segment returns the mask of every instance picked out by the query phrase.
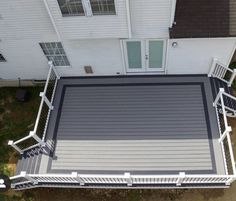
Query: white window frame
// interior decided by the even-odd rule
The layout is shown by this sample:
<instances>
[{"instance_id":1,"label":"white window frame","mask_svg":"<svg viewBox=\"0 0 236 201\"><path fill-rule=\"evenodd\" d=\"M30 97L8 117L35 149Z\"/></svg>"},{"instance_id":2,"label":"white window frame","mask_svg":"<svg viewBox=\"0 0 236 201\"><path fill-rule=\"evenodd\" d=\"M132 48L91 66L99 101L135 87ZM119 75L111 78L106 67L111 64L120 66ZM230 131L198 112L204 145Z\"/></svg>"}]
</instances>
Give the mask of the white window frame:
<instances>
[{"instance_id":1,"label":"white window frame","mask_svg":"<svg viewBox=\"0 0 236 201\"><path fill-rule=\"evenodd\" d=\"M59 67L70 67L70 62L68 58L64 48L63 47L61 42L59 41L55 41L51 42L40 42L39 45L44 55L48 61L49 61L48 57L52 57L56 56L55 57L57 56L66 57L67 61L69 65L57 65L53 62L55 62L53 58L53 60L51 60L54 64L54 66ZM45 54L44 50L41 45L41 44L45 44L47 43L60 43L63 50L64 54L55 54L57 53L49 54ZM66 63L65 60L64 63Z\"/></svg>"},{"instance_id":2,"label":"white window frame","mask_svg":"<svg viewBox=\"0 0 236 201\"><path fill-rule=\"evenodd\" d=\"M113 16L117 15L117 3L116 1L118 0L112 0L114 1L115 13L113 14L95 14L94 16L91 5L90 0L81 0L84 12L84 15L76 14L63 14L61 10L61 8L58 1L57 0L58 6L59 8L63 17L67 17L82 16L80 17L84 16L88 17L95 16Z\"/></svg>"}]
</instances>

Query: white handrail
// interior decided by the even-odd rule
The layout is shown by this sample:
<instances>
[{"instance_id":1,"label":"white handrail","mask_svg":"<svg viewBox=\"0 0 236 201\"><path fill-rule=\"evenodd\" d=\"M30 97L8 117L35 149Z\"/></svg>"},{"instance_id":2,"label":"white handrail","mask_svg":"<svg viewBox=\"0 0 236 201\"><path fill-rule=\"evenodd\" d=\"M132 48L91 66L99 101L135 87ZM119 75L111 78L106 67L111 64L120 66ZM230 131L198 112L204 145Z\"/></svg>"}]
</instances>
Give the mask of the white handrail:
<instances>
[{"instance_id":1,"label":"white handrail","mask_svg":"<svg viewBox=\"0 0 236 201\"><path fill-rule=\"evenodd\" d=\"M208 74L209 78L210 77L212 76L215 77L228 84L228 86L231 86L236 76L236 69L233 69L233 70L228 67L224 64L219 61L217 60L219 59L213 58L210 70ZM231 74L229 79L226 79L225 76L228 71Z\"/></svg>"},{"instance_id":2,"label":"white handrail","mask_svg":"<svg viewBox=\"0 0 236 201\"><path fill-rule=\"evenodd\" d=\"M33 183L37 184L38 183L78 183L79 185L90 184L110 184L108 183L125 184L130 187L134 184L174 184L177 186L181 186L181 184L193 184L197 183L201 184L226 183L224 184L229 185L236 179L236 175L214 175L208 174L204 175L198 174L185 174L183 171L178 174L172 175L132 175L129 173L120 174L116 175L91 174L78 174L77 172L73 172L70 174L22 174L22 179L27 179ZM13 182L13 185L18 185L18 183L22 183L22 180L14 183L14 179L19 179L19 176L15 176L10 178Z\"/></svg>"},{"instance_id":3,"label":"white handrail","mask_svg":"<svg viewBox=\"0 0 236 201\"><path fill-rule=\"evenodd\" d=\"M235 159L234 156L232 145L230 137L230 133L232 130L232 129L228 124L226 113L225 107L226 109L226 107L224 103L224 96L228 97L229 98L233 98L231 99L236 100L236 98L231 95L226 93L223 88L220 88L219 93L218 93L216 98L213 104L216 108L220 105L222 109L222 113L224 121L224 126L225 130L223 131L220 129L221 130L220 135L219 142L223 144L223 141L226 137L229 150L230 155L230 159L232 167L233 175L236 175ZM219 126L220 128L220 123ZM220 104L219 102L220 100ZM226 166L227 168L227 165Z\"/></svg>"},{"instance_id":4,"label":"white handrail","mask_svg":"<svg viewBox=\"0 0 236 201\"><path fill-rule=\"evenodd\" d=\"M52 104L53 102L54 95L58 79L60 79L60 77L51 61L49 61L48 64L50 68L49 69L49 70L44 88L43 92L40 93L41 99L41 100L38 112L34 126L33 132L32 130L29 135L22 138L14 142L11 139L8 144L18 151L21 154L25 151L39 145L43 145L45 144L44 141L46 128L48 124L48 120L49 118L50 112L53 108ZM44 102L48 106L49 110L48 111L47 118L44 127L45 127L43 132L42 135L43 135L42 139L38 137L37 132L41 116L42 111L44 106ZM54 73L56 77L54 86L50 100L46 97L46 94L48 87L50 79L50 77L52 73ZM30 138L33 137L38 143L24 149L21 149L21 148L16 145Z\"/></svg>"}]
</instances>

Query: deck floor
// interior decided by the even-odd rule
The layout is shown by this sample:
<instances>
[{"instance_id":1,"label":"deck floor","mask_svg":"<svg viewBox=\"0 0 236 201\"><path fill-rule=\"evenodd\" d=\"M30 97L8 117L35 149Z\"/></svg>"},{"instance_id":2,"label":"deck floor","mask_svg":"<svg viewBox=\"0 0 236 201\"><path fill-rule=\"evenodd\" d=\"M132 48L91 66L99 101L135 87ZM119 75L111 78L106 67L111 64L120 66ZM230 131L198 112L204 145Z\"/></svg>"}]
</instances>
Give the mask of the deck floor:
<instances>
[{"instance_id":1,"label":"deck floor","mask_svg":"<svg viewBox=\"0 0 236 201\"><path fill-rule=\"evenodd\" d=\"M209 78L205 76L150 76L148 77L95 78L61 79L58 85L55 100L55 106L51 116L47 135L48 141L56 140L55 149L52 157L44 156L41 162L40 172L68 172L77 171L83 173L122 173L126 172L137 173L176 173L183 171L190 173L214 173L221 174L225 173L222 153L220 145L217 141L219 134L215 112L212 104L213 100L211 87Z\"/></svg>"}]
</instances>

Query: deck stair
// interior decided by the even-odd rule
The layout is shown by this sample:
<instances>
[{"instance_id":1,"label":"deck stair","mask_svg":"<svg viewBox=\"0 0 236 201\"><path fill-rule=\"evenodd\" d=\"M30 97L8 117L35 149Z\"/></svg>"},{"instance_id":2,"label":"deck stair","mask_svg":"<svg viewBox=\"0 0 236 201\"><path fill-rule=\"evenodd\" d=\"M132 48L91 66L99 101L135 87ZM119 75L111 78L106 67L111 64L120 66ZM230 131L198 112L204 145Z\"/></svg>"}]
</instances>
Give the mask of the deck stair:
<instances>
[{"instance_id":1,"label":"deck stair","mask_svg":"<svg viewBox=\"0 0 236 201\"><path fill-rule=\"evenodd\" d=\"M223 82L220 80L216 78L212 78L212 85L214 98L216 98L216 96L218 93L220 88L223 88L227 94L229 94L233 96L233 92L232 87L230 87L226 84L228 83ZM226 111L226 115L229 117L236 117L236 100L228 97L226 96L224 96L224 103L226 107L227 105ZM223 113L221 112L223 111L219 110L220 113ZM230 109L227 109L228 108Z\"/></svg>"},{"instance_id":2,"label":"deck stair","mask_svg":"<svg viewBox=\"0 0 236 201\"><path fill-rule=\"evenodd\" d=\"M18 161L16 170L16 174L20 174L23 171L28 173L29 174L34 174L38 173L39 169L39 165L40 163L41 157L44 151L42 147L35 147L37 148L33 148L24 152L24 154L22 154L20 159Z\"/></svg>"}]
</instances>

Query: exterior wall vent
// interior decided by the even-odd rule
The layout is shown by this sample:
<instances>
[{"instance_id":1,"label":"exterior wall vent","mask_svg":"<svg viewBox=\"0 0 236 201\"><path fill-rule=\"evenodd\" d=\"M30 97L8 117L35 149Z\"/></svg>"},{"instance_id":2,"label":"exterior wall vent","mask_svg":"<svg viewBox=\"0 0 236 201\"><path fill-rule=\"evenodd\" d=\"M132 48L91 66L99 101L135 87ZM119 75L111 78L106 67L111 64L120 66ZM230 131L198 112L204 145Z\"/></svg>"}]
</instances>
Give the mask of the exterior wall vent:
<instances>
[{"instance_id":1,"label":"exterior wall vent","mask_svg":"<svg viewBox=\"0 0 236 201\"><path fill-rule=\"evenodd\" d=\"M85 73L88 74L93 74L93 71L92 66L84 66Z\"/></svg>"}]
</instances>

